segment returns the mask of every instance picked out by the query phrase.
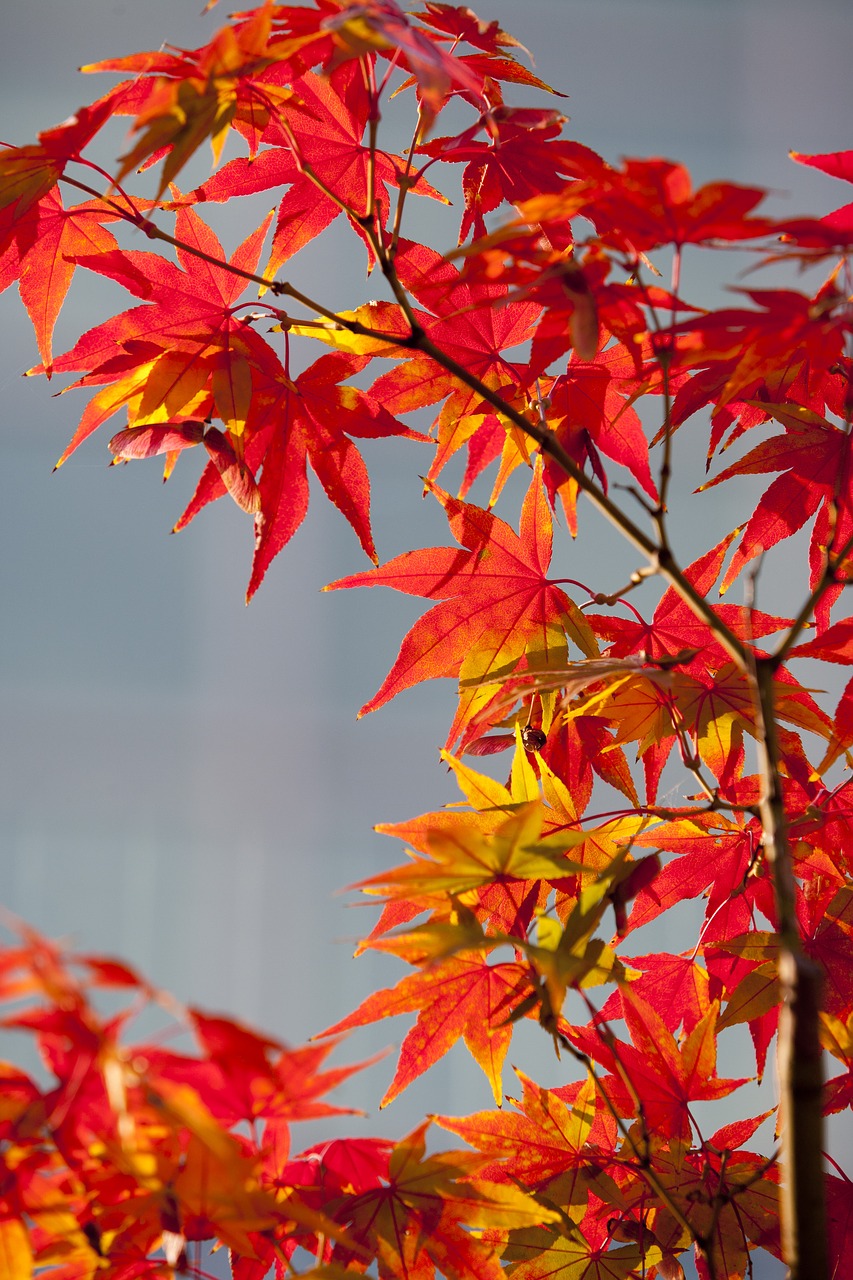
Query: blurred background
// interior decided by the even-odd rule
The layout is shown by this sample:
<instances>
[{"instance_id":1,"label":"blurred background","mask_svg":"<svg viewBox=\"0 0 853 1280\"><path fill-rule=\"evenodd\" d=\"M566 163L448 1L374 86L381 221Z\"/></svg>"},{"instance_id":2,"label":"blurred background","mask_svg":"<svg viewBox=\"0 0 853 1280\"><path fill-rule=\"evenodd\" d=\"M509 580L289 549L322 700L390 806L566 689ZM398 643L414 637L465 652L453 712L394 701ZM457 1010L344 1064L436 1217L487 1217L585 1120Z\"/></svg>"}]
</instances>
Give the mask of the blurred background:
<instances>
[{"instance_id":1,"label":"blurred background","mask_svg":"<svg viewBox=\"0 0 853 1280\"><path fill-rule=\"evenodd\" d=\"M388 592L319 593L324 583L368 566L349 528L314 484L309 518L247 609L243 603L252 552L252 524L231 502L219 502L178 537L167 536L194 487L197 463L190 454L163 487L156 462L108 470L107 435L91 439L56 476L51 469L74 430L85 400L77 393L54 399L57 385L19 376L39 358L23 309L11 290L0 301L3 324L0 627L0 858L3 904L39 928L88 950L121 954L187 1002L231 1013L295 1044L342 1017L372 990L398 981L402 967L374 954L350 961L355 940L370 929L376 913L351 908L335 890L400 861L403 850L370 828L441 806L457 796L437 755L454 703L451 683L423 685L357 724L356 712L382 680L420 603ZM569 134L615 161L622 155L660 155L687 163L697 183L722 178L771 187L773 211L824 213L849 199L841 184L788 161L788 151L825 152L851 147L853 10L845 0L654 0L480 0L479 16L497 19L535 53L537 74L571 96L546 102L571 114ZM6 8L0 54L0 138L23 145L114 82L75 74L79 64L161 45L200 46L227 15L225 4L200 18L198 1L31 0ZM374 474L374 527L381 560L412 547L447 543L446 521L419 493L427 455L415 442L389 442L365 451ZM430 1110L461 1112L490 1105L487 1084L459 1048L367 1130L401 1134ZM753 500L748 489L689 498L701 478L704 441L679 440L675 462L692 471L672 518L682 521L683 562L744 520ZM335 305L351 306L377 292L364 278L364 257L348 229L336 225L288 273L293 282ZM636 565L589 511L580 513L594 537L579 550L560 541L554 565L605 590L616 589ZM53 348L66 351L82 331L129 304L109 283L81 270L61 318ZM569 1078L538 1038L523 1032L511 1058L552 1086ZM343 1100L374 1112L393 1070L389 1059L345 1089ZM684 294L702 301L717 296L719 263L686 255ZM359 1032L346 1048L349 1059L402 1039L408 1021ZM459 222L432 207L414 225L440 249L453 245ZM212 217L229 253L254 225L237 205ZM784 607L784 556L781 574L762 581L762 608ZM115 155L124 148L124 120L115 132ZM509 501L502 513L514 523L518 507ZM509 88L509 102L534 100Z\"/></svg>"}]
</instances>

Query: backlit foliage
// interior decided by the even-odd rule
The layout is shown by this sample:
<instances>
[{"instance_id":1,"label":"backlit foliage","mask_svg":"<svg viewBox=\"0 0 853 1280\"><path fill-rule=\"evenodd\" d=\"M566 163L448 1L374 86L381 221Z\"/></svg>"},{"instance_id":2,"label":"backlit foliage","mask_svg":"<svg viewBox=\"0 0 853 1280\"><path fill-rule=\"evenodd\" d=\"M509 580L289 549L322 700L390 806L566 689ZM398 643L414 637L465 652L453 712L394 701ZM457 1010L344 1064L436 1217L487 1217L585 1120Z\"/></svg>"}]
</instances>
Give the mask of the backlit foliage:
<instances>
[{"instance_id":1,"label":"backlit foliage","mask_svg":"<svg viewBox=\"0 0 853 1280\"><path fill-rule=\"evenodd\" d=\"M255 532L249 598L308 513L310 468L373 564L329 588L385 586L428 601L363 714L428 678L451 678L459 692L441 757L460 785L461 803L381 830L408 846L400 864L355 886L383 908L362 947L392 952L408 969L308 1047L292 1050L233 1021L180 1007L119 961L71 954L26 929L0 955L4 1023L35 1038L47 1082L0 1063L0 1280L133 1280L203 1272L205 1246L228 1248L234 1280L296 1273L337 1280L349 1271L410 1280L580 1280L683 1276L679 1256L692 1249L702 1280L747 1276L754 1249L789 1258L797 1275L849 1275L853 1185L841 1168L817 1172L792 1134L805 1107L797 1080L829 1051L824 1112L849 1111L853 1095L853 789L844 771L853 745L853 680L839 696L817 695L787 660L853 665L853 619L843 610L853 555L849 250L853 247L853 204L817 218L772 219L760 189L718 181L695 190L684 166L657 158L611 163L565 135L560 95L536 77L517 39L466 9L429 0L414 14L390 0L309 0L235 14L202 49L143 52L85 68L119 75L119 83L32 144L0 149L0 287L17 282L41 355L31 374L66 375L88 398L60 464L102 427L116 463L162 455L166 475L201 458L197 487L178 529L219 498L237 503ZM434 1122L466 1145L444 1151L423 1125L399 1141L345 1137L302 1151L290 1135L297 1122L337 1113L325 1094L355 1069L326 1066L329 1050L351 1029L395 1015L413 1017L383 1102L389 1102L461 1040L487 1078L496 1109ZM380 562L371 528L370 480L359 440L410 439L413 488L444 509L448 542ZM741 525L682 569L667 521L686 433L707 439L708 488L760 475L765 489ZM746 1086L725 1067L732 1026L748 1027L761 1079L784 1006L796 1006L782 1083L784 1123L769 1113L700 1129L695 1111ZM288 263L339 218L347 221L377 297L338 312L288 281ZM624 586L613 592L565 578L551 560L555 518L584 545L596 521L592 506L625 537ZM77 267L111 279L131 303L55 355L52 332ZM731 305L710 309L690 293L689 258L734 246L788 281L770 288L754 273ZM505 1106L507 1052L521 1020L537 1022L558 1051L565 1084L547 1090L520 1072ZM807 562L788 556L788 618L753 607L763 556L808 525ZM268 192L278 206L229 253L208 224L204 206ZM689 900L701 903L702 925L688 951L644 953L634 933ZM459 242L448 254L406 236L413 201L445 206L456 190ZM779 1207L782 1184L818 1195L825 1181L829 1261L805 1241L802 1209ZM113 116L127 116L130 142L108 176L87 154ZM820 978L821 1009L803 1023L792 968ZM853 152L793 158L853 182ZM180 187L187 162L210 144L214 173L191 191ZM412 144L399 155L384 146L385 116L408 119ZM158 1032L136 1038L141 1013L184 1029L180 1053ZM505 784L471 763L506 751ZM664 768L683 782L674 806L660 784ZM512 106L515 87L541 94L540 106ZM658 575L666 585L657 603L642 588ZM735 585L739 603L711 603Z\"/></svg>"}]
</instances>

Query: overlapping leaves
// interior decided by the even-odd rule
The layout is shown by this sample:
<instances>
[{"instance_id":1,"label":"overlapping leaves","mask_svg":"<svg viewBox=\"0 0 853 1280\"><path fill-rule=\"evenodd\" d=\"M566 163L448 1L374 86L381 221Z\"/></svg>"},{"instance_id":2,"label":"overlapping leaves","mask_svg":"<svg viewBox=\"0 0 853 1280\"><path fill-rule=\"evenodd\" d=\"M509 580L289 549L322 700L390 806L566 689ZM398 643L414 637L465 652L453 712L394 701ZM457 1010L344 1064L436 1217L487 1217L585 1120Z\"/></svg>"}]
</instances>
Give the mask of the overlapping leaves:
<instances>
[{"instance_id":1,"label":"overlapping leaves","mask_svg":"<svg viewBox=\"0 0 853 1280\"><path fill-rule=\"evenodd\" d=\"M368 472L357 439L425 438L409 415L431 409L436 449L422 469L458 545L415 549L332 587L385 585L434 603L411 629L367 713L423 679L454 678L460 697L442 758L459 781L466 803L382 828L409 845L408 861L358 883L384 909L362 946L402 958L412 970L329 1029L336 1036L396 1014L415 1015L383 1102L394 1098L462 1040L501 1104L504 1066L517 1023L537 1020L564 1055L560 1086L547 1090L519 1072L523 1095L511 1110L442 1120L474 1150L432 1154L423 1125L400 1141L343 1138L291 1153L291 1124L337 1112L324 1093L353 1070L325 1066L333 1041L292 1050L227 1018L187 1010L188 1052L130 1039L133 1014L160 999L131 969L100 957L69 958L33 933L1 953L5 1027L33 1035L51 1080L46 1087L13 1065L2 1066L4 1160L0 1274L128 1278L185 1271L194 1240L227 1244L236 1280L281 1274L301 1246L316 1255L318 1280L376 1267L381 1278L679 1275L679 1255L696 1242L700 1276L742 1276L756 1247L779 1254L776 1162L745 1149L766 1116L737 1121L704 1138L695 1111L745 1084L717 1073L729 1027L748 1026L761 1076L779 1016L779 908L762 830L765 778L750 772L752 744L769 736L756 696L761 666L771 662L778 786L793 845L793 905L805 953L825 977L822 1041L842 1066L824 1100L831 1114L851 1106L851 788L828 773L853 747L853 681L828 713L780 659L850 665L852 623L838 608L851 575L849 286L850 205L821 218L773 221L759 212L762 190L719 181L695 188L684 166L659 158L612 163L563 136L556 111L504 104L502 83L548 89L519 59L516 38L468 9L431 1L411 15L392 0L320 0L239 13L198 50L164 48L86 67L132 77L30 145L0 151L0 288L18 281L46 374L71 373L93 395L60 462L120 411L110 447L117 462L163 455L168 476L182 453L199 447L208 462L178 528L226 492L255 520L251 595L307 514L310 468L376 565ZM668 540L682 441L710 409L709 460L753 430L759 438L702 487L776 475L733 532L680 571ZM646 551L633 519L648 520L668 587L651 607L630 595L646 578L633 561L602 588L551 576L554 510L577 535L584 493ZM710 311L688 299L688 254L730 245L830 270L819 289L750 287L742 303ZM377 301L336 312L279 274L343 212L375 277ZM715 589L755 580L764 555L788 548L811 521L801 616L780 618L744 602L702 607ZM51 334L77 266L98 273L140 302L87 332L54 360ZM404 221L409 194L448 198L428 184L462 166L461 268L411 235ZM273 213L228 258L197 206L271 191L278 205L265 274L258 271ZM699 899L703 923L689 951L627 956L622 939ZM131 119L131 139L102 197L85 153L116 113ZM209 141L216 166L231 138L242 150L187 195L170 185ZM833 1261L845 1256L850 1212L844 1182L829 1182ZM391 92L413 107L407 149L384 147ZM462 761L515 746L506 786ZM830 177L851 180L851 152L794 157ZM518 529L492 510L530 466ZM176 249L177 260L117 240L121 221ZM135 167L155 170L154 201L125 191ZM433 129L447 104L472 113L455 134ZM486 503L465 500L491 463L498 471ZM127 991L136 1004L104 1014L104 989ZM59 193L72 172L88 199L70 206ZM436 484L455 470L467 453L456 497ZM671 286L650 276L672 253Z\"/></svg>"}]
</instances>

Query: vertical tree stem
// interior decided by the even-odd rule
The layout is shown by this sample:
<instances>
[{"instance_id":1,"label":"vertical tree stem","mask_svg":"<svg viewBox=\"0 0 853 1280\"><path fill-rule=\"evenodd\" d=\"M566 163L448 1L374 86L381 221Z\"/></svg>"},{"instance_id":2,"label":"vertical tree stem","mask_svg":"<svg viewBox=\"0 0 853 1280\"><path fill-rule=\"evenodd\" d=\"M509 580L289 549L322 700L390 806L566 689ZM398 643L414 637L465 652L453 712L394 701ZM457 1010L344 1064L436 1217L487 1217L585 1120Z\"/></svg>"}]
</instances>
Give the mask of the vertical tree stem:
<instances>
[{"instance_id":1,"label":"vertical tree stem","mask_svg":"<svg viewBox=\"0 0 853 1280\"><path fill-rule=\"evenodd\" d=\"M783 1169L781 1196L782 1249L791 1280L828 1280L828 1263L823 1156L822 1065L818 1030L821 989L821 970L803 953L796 913L795 883L779 769L780 756L774 705L773 682L778 663L773 657L757 661L754 676L758 726L759 767L763 785L760 806L764 852L772 873L780 943L779 974L781 1001L777 1048Z\"/></svg>"}]
</instances>

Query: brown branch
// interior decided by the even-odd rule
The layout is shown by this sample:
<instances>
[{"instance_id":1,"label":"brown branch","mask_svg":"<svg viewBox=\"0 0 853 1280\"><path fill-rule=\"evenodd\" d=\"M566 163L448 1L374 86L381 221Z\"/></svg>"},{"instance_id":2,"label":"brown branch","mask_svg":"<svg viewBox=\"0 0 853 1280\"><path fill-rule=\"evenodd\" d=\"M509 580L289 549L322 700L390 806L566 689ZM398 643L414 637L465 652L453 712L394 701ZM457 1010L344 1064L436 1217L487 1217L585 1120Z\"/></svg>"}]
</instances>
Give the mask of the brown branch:
<instances>
[{"instance_id":1,"label":"brown branch","mask_svg":"<svg viewBox=\"0 0 853 1280\"><path fill-rule=\"evenodd\" d=\"M791 1280L826 1280L828 1269L823 1157L822 1058L818 1029L821 994L821 971L803 952L796 914L796 891L779 766L780 758L774 700L775 658L757 659L754 676L761 783L760 813L764 853L772 875L780 943L779 974L781 1001L777 1051L782 1128L783 1176L780 1205L784 1255Z\"/></svg>"}]
</instances>

